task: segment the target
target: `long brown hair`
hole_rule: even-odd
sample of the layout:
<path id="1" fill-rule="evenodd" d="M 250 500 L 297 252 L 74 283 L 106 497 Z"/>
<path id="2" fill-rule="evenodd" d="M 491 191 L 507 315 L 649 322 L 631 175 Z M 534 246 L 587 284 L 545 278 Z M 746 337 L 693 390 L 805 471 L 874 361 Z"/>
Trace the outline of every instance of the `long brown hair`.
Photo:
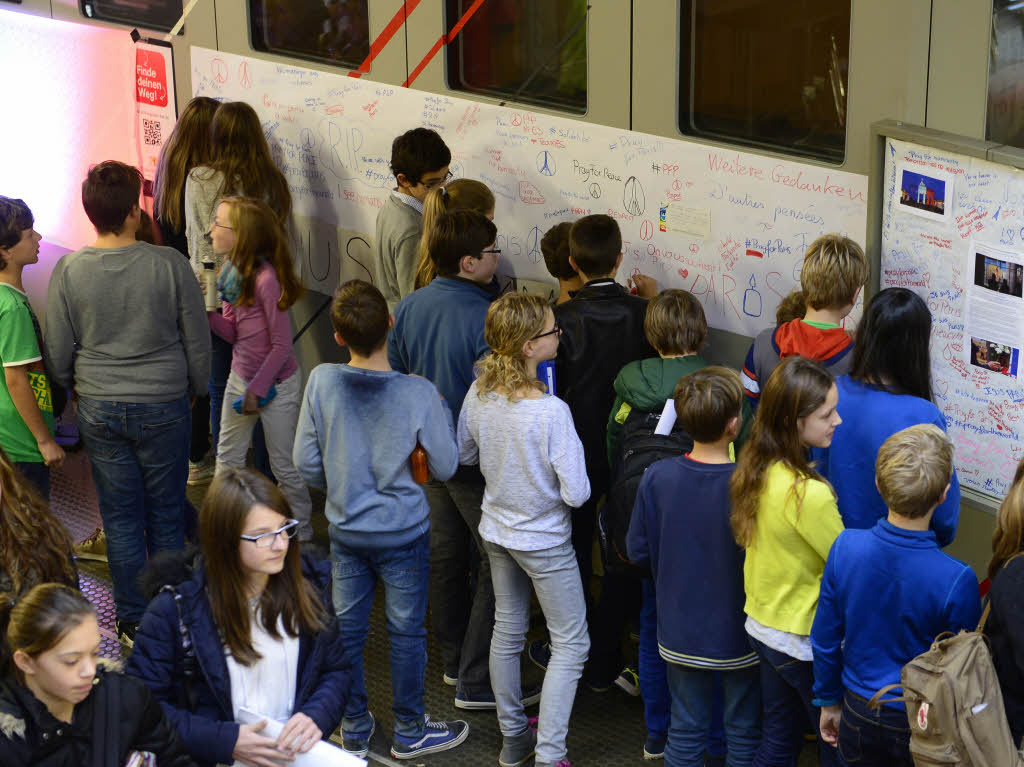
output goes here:
<path id="1" fill-rule="evenodd" d="M 237 304 L 251 306 L 254 302 L 255 283 L 257 271 L 264 261 L 270 264 L 274 269 L 282 290 L 277 304 L 279 309 L 286 310 L 294 304 L 305 290 L 295 273 L 288 238 L 283 226 L 267 203 L 258 199 L 243 197 L 227 197 L 220 202 L 228 206 L 228 220 L 235 230 L 236 242 L 226 256 L 238 271 L 241 277 L 241 291 Z"/>
<path id="2" fill-rule="evenodd" d="M 291 196 L 285 178 L 274 162 L 257 114 L 246 102 L 237 101 L 220 104 L 214 116 L 211 128 L 214 157 L 208 166 L 224 175 L 224 193 L 240 190 L 243 195 L 266 200 L 281 222 L 287 221 L 291 211 Z"/>
<path id="3" fill-rule="evenodd" d="M 250 510 L 257 504 L 267 506 L 286 518 L 291 516 L 287 502 L 277 487 L 262 475 L 252 471 L 229 468 L 215 477 L 206 495 L 199 517 L 199 530 L 209 598 L 214 620 L 226 646 L 236 660 L 244 666 L 261 660 L 252 643 L 251 614 L 246 597 L 246 582 L 240 556 L 241 536 Z M 289 637 L 318 633 L 326 627 L 329 618 L 326 609 L 312 585 L 303 577 L 298 540 L 294 538 L 289 544 L 282 571 L 270 576 L 259 602 L 259 614 L 263 628 L 274 638 L 280 638 L 278 623 L 279 617 Z"/>
<path id="4" fill-rule="evenodd" d="M 12 584 L 12 594 L 0 594 L 0 599 L 16 598 L 34 585 L 49 582 L 56 582 L 77 587 L 77 574 L 71 559 L 72 542 L 64 525 L 52 515 L 46 503 L 29 481 L 21 475 L 4 451 L 0 448 L 0 550 L 1 570 L 6 573 Z"/>
<path id="5" fill-rule="evenodd" d="M 832 374 L 817 362 L 794 355 L 782 361 L 770 375 L 761 395 L 750 437 L 740 454 L 730 485 L 732 507 L 731 524 L 736 543 L 745 548 L 753 542 L 766 474 L 773 464 L 779 461 L 796 474 L 797 479 L 791 491 L 801 503 L 803 486 L 809 478 L 825 481 L 810 462 L 807 449 L 799 439 L 799 419 L 806 418 L 823 404 L 834 382 Z"/>
<path id="6" fill-rule="evenodd" d="M 15 652 L 20 651 L 34 658 L 51 649 L 70 631 L 80 625 L 85 618 L 97 615 L 94 606 L 77 590 L 58 583 L 44 583 L 34 587 L 18 601 L 6 598 L 0 599 L 0 674 L 14 672 L 19 681 L 24 682 L 23 676 L 12 661 Z"/>
<path id="7" fill-rule="evenodd" d="M 525 343 L 543 331 L 546 318 L 550 309 L 546 301 L 540 296 L 522 293 L 507 293 L 493 302 L 487 312 L 485 323 L 484 338 L 491 350 L 476 366 L 478 395 L 482 399 L 490 392 L 499 392 L 513 402 L 521 398 L 521 392 L 532 388 L 541 392 L 545 391 L 544 383 L 528 375 L 523 349 Z"/>
<path id="8" fill-rule="evenodd" d="M 154 218 L 164 222 L 174 231 L 181 231 L 185 225 L 183 217 L 184 190 L 188 174 L 193 168 L 208 164 L 212 161 L 211 124 L 220 102 L 208 97 L 194 97 L 186 105 L 161 151 L 154 178 Z"/>
<path id="9" fill-rule="evenodd" d="M 432 282 L 437 274 L 436 264 L 429 254 L 429 243 L 431 234 L 438 220 L 446 213 L 461 210 L 471 210 L 485 215 L 492 214 L 495 208 L 495 197 L 489 188 L 483 183 L 477 180 L 460 178 L 433 189 L 426 195 L 422 220 L 422 235 L 419 250 L 419 259 L 415 278 L 414 289 L 418 289 Z"/>
<path id="10" fill-rule="evenodd" d="M 1021 551 L 1024 546 L 1024 460 L 1017 467 L 1012 485 L 999 507 L 996 518 L 996 525 L 992 538 L 993 555 L 988 568 L 988 578 L 993 579 L 1008 559 Z"/>

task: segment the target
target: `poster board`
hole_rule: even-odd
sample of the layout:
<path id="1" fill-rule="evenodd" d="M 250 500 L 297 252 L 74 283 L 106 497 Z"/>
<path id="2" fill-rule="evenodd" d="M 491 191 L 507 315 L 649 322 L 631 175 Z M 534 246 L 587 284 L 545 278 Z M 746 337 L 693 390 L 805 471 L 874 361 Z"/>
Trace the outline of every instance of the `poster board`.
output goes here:
<path id="1" fill-rule="evenodd" d="M 660 287 L 684 288 L 700 298 L 711 327 L 751 336 L 773 323 L 777 303 L 797 285 L 805 247 L 821 233 L 836 231 L 863 242 L 867 213 L 867 177 L 824 167 L 601 126 L 550 115 L 381 84 L 336 74 L 192 47 L 193 94 L 247 102 L 255 108 L 293 194 L 295 253 L 306 286 L 328 294 L 340 281 L 357 277 L 372 279 L 371 245 L 376 215 L 395 183 L 388 166 L 393 137 L 417 125 L 437 129 L 453 151 L 453 175 L 481 180 L 495 193 L 500 272 L 522 279 L 553 282 L 544 265 L 539 243 L 545 231 L 556 223 L 598 212 L 614 216 L 622 230 L 625 256 L 618 276 L 623 282 L 636 269 L 655 278 Z"/>
<path id="2" fill-rule="evenodd" d="M 1024 337 L 1024 171 L 990 159 L 993 147 L 965 140 L 959 152 L 950 137 L 923 135 L 920 141 L 895 138 L 900 132 L 893 125 L 877 127 L 881 157 L 881 187 L 872 190 L 872 199 L 879 204 L 880 288 L 905 287 L 915 291 L 927 302 L 933 317 L 931 348 L 933 398 L 945 416 L 955 447 L 955 462 L 961 486 L 988 497 L 985 506 L 991 510 L 1010 487 L 1016 466 L 1024 455 L 1024 363 L 1019 359 Z"/>

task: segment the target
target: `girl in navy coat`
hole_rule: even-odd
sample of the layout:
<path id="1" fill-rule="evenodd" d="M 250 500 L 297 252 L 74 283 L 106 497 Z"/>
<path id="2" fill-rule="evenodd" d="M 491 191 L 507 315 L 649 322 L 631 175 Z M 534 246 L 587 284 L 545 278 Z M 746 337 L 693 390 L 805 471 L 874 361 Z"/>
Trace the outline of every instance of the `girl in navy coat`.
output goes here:
<path id="1" fill-rule="evenodd" d="M 288 505 L 275 485 L 255 472 L 229 469 L 214 479 L 200 514 L 201 553 L 186 580 L 179 576 L 152 601 L 140 625 L 127 671 L 148 684 L 197 762 L 207 765 L 238 763 L 255 767 L 279 767 L 279 761 L 309 750 L 319 739 L 326 738 L 340 725 L 349 681 L 330 599 L 329 563 L 300 558 L 298 542 L 292 540 L 299 522 L 288 517 Z M 276 740 L 260 733 L 266 723 L 237 724 L 242 707 L 285 724 Z"/>

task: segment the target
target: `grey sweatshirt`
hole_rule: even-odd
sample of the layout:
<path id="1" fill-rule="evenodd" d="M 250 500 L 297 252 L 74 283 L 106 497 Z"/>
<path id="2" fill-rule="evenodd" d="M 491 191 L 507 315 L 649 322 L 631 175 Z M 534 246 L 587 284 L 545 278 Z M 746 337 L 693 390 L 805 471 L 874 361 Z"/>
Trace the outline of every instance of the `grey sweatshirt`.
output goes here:
<path id="1" fill-rule="evenodd" d="M 120 248 L 102 249 L 87 247 L 63 257 L 53 270 L 49 284 L 46 312 L 45 341 L 55 381 L 89 398 L 136 403 L 171 401 L 187 393 L 205 393 L 210 372 L 210 334 L 202 292 L 189 266 L 175 249 L 140 242 Z"/>
<path id="2" fill-rule="evenodd" d="M 483 539 L 509 549 L 529 551 L 551 548 L 569 540 L 571 532 L 569 507 L 578 508 L 589 498 L 591 489 L 586 470 L 582 444 L 576 432 L 568 406 L 559 398 L 546 394 L 538 399 L 525 399 L 512 403 L 506 397 L 492 392 L 480 399 L 475 380 L 465 397 L 457 428 L 460 464 L 479 464 L 486 483 L 479 532 Z"/>
<path id="3" fill-rule="evenodd" d="M 393 193 L 385 200 L 384 206 L 377 215 L 374 253 L 377 284 L 388 303 L 389 310 L 393 311 L 400 299 L 413 292 L 418 261 L 419 246 L 422 234 L 422 214 L 409 204 L 404 202 Z"/>
<path id="4" fill-rule="evenodd" d="M 224 177 L 222 173 L 206 166 L 198 166 L 189 172 L 185 187 L 185 229 L 192 269 L 197 273 L 201 270 L 201 261 L 208 258 L 213 260 L 219 269 L 223 263 L 223 255 L 214 254 L 212 246 L 205 238 L 211 227 L 219 201 L 223 197 L 235 194 L 237 190 L 224 190 Z"/>

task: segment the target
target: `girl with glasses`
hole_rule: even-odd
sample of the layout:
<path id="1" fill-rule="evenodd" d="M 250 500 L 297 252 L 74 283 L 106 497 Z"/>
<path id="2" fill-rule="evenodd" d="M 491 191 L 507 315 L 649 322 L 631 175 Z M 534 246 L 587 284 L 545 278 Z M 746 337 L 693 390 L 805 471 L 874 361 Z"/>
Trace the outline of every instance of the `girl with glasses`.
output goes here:
<path id="1" fill-rule="evenodd" d="M 217 474 L 227 467 L 244 468 L 249 447 L 257 420 L 263 425 L 272 470 L 296 518 L 300 521 L 299 537 L 307 541 L 312 539 L 310 520 L 312 505 L 307 487 L 293 465 L 292 449 L 302 395 L 301 376 L 293 350 L 288 310 L 304 291 L 295 273 L 286 232 L 266 202 L 252 198 L 228 197 L 219 204 L 210 232 L 214 250 L 227 259 L 218 281 L 223 313 L 207 312 L 212 332 L 235 347 L 221 410 L 221 429 L 217 452 Z"/>
<path id="2" fill-rule="evenodd" d="M 349 680 L 331 604 L 330 563 L 300 556 L 298 541 L 293 539 L 297 525 L 280 490 L 257 472 L 226 469 L 212 482 L 200 514 L 201 554 L 189 563 L 185 555 L 152 565 L 147 576 L 152 585 L 169 583 L 151 603 L 137 633 L 127 673 L 140 677 L 162 703 L 197 763 L 206 765 L 238 763 L 252 767 L 274 767 L 288 756 L 304 752 L 336 730 L 341 721 Z M 277 739 L 261 734 L 265 723 L 237 724 L 242 707 L 285 724 Z"/>
<path id="3" fill-rule="evenodd" d="M 509 767 L 526 763 L 536 752 L 536 767 L 566 767 L 566 734 L 575 693 L 589 649 L 585 605 L 580 574 L 571 540 L 570 508 L 580 507 L 591 495 L 582 448 L 567 405 L 548 393 L 537 377 L 537 365 L 556 356 L 560 331 L 545 300 L 538 296 L 512 293 L 495 300 L 487 314 L 484 337 L 491 351 L 479 364 L 478 376 L 469 389 L 459 418 L 458 437 L 461 464 L 479 464 L 486 483 L 479 529 L 489 559 L 495 596 L 495 617 L 490 653 L 490 674 L 503 741 L 499 764 Z M 531 589 L 536 592 L 551 636 L 551 656 L 541 694 L 538 730 L 531 729 L 521 703 L 520 658 L 529 624 Z"/>

